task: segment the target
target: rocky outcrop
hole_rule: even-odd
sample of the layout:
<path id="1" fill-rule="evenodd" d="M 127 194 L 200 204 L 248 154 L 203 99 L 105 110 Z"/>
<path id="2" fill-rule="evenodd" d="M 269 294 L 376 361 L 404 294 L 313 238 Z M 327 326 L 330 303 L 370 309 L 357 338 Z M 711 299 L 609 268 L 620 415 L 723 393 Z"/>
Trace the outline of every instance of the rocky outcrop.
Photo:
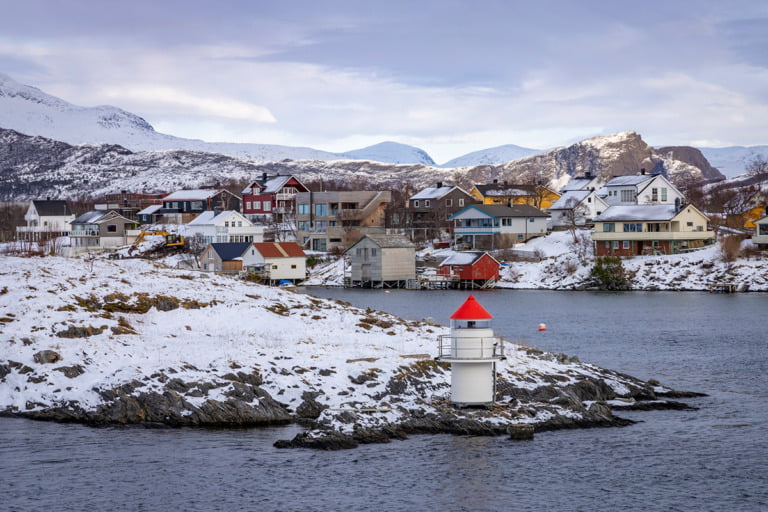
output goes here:
<path id="1" fill-rule="evenodd" d="M 680 161 L 693 166 L 701 170 L 703 179 L 715 181 L 724 179 L 725 177 L 717 168 L 713 167 L 699 149 L 688 146 L 668 146 L 655 149 L 657 153 L 669 159 Z"/>

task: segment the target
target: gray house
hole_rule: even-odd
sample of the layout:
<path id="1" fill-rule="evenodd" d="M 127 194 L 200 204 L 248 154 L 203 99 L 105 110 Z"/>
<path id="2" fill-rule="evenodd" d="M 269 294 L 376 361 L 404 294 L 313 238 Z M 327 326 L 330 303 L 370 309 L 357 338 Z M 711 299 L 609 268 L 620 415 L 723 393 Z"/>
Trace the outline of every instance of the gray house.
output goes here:
<path id="1" fill-rule="evenodd" d="M 405 236 L 398 235 L 374 234 L 369 233 L 354 244 L 346 251 L 350 264 L 351 271 L 345 278 L 345 286 L 360 287 L 398 288 L 407 286 L 407 281 L 416 279 L 415 258 L 415 246 Z"/>

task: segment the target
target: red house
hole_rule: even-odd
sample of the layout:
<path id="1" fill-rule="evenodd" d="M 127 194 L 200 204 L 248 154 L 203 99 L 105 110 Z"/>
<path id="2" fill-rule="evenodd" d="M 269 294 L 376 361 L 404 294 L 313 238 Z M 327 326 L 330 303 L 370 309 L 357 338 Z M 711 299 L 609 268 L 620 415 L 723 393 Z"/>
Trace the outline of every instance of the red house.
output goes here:
<path id="1" fill-rule="evenodd" d="M 275 220 L 282 220 L 284 215 L 296 213 L 295 197 L 298 192 L 309 192 L 308 188 L 292 175 L 267 176 L 264 172 L 260 178 L 251 183 L 242 191 L 243 201 L 243 213 L 250 221 L 275 215 Z"/>
<path id="2" fill-rule="evenodd" d="M 480 251 L 464 251 L 455 253 L 442 262 L 440 266 L 437 270 L 437 275 L 456 278 L 458 281 L 458 286 L 465 288 L 484 288 L 493 286 L 500 276 L 500 263 L 492 256 L 489 253 Z"/>

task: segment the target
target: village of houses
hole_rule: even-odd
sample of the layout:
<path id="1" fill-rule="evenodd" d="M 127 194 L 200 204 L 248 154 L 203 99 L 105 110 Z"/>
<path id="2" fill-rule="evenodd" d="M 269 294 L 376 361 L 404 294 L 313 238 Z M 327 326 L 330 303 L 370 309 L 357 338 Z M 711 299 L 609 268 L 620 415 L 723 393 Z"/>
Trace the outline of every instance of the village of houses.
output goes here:
<path id="1" fill-rule="evenodd" d="M 701 249 L 716 243 L 716 233 L 710 226 L 710 219 L 693 205 L 687 204 L 684 195 L 664 176 L 639 170 L 637 174 L 612 178 L 605 183 L 590 175 L 575 177 L 559 191 L 542 186 L 513 184 L 497 181 L 465 188 L 439 182 L 408 197 L 403 209 L 389 209 L 393 194 L 385 190 L 336 190 L 312 191 L 293 175 L 261 176 L 237 194 L 224 189 L 179 190 L 168 194 L 111 193 L 91 211 L 76 215 L 63 200 L 31 200 L 25 217 L 26 225 L 17 227 L 17 239 L 32 241 L 60 237 L 67 241 L 56 252 L 70 257 L 99 254 L 114 258 L 136 257 L 181 248 L 195 257 L 178 261 L 186 268 L 246 276 L 271 285 L 295 285 L 308 277 L 307 259 L 331 254 L 345 257 L 344 285 L 354 287 L 411 288 L 493 288 L 504 263 L 498 254 L 558 230 L 589 235 L 594 255 L 627 257 L 677 254 Z M 433 248 L 449 248 L 453 251 L 430 272 L 416 265 L 417 244 L 428 241 Z M 768 247 L 768 218 L 764 210 L 751 221 L 753 243 L 762 248 Z"/>

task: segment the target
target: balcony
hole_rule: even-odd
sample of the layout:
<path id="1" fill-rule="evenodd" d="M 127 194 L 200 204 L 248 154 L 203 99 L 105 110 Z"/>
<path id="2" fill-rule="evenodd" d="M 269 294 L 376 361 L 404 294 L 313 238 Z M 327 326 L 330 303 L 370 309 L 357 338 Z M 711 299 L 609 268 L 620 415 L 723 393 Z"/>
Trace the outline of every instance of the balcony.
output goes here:
<path id="1" fill-rule="evenodd" d="M 661 240 L 706 240 L 715 238 L 715 233 L 711 231 L 705 231 L 680 231 L 626 232 L 598 232 L 596 231 L 592 233 L 592 240 L 597 241 L 630 240 L 642 241 Z"/>
<path id="2" fill-rule="evenodd" d="M 503 339 L 496 337 L 457 337 L 449 335 L 443 335 L 439 337 L 438 348 L 438 360 L 446 362 L 455 361 L 488 361 L 504 359 L 504 343 Z"/>

